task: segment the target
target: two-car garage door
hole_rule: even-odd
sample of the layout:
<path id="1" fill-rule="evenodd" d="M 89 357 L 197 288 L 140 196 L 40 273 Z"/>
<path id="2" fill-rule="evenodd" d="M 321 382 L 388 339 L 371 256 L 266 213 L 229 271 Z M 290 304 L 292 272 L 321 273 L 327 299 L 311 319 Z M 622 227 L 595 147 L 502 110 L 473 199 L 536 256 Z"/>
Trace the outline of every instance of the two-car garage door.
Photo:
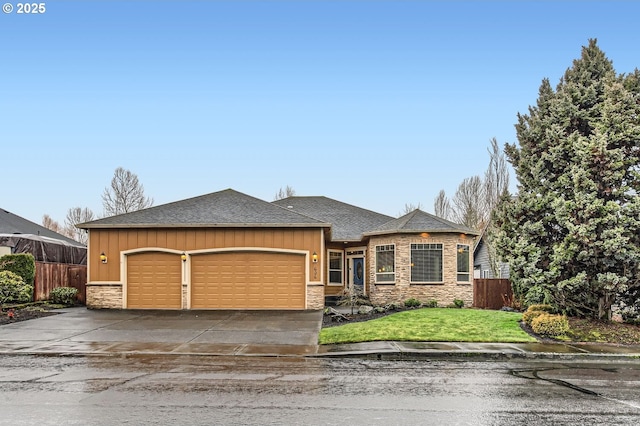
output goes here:
<path id="1" fill-rule="evenodd" d="M 192 255 L 190 259 L 190 289 L 192 309 L 305 309 L 305 256 L 300 254 L 276 252 L 243 251 L 241 252 L 220 252 Z M 182 305 L 182 262 L 179 255 L 155 252 L 127 255 L 127 308 L 153 308 L 180 309 Z"/>
<path id="2" fill-rule="evenodd" d="M 224 252 L 211 254 L 193 255 L 191 265 L 191 308 L 196 309 L 219 308 L 228 309 L 305 309 L 305 279 L 304 256 L 296 254 L 269 252 Z"/>

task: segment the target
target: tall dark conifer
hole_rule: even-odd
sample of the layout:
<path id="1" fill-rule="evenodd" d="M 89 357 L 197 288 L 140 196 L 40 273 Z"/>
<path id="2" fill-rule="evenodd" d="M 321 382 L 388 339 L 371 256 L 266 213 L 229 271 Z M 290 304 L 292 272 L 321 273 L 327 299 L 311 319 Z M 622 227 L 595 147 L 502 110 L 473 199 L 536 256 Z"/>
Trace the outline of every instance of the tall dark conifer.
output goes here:
<path id="1" fill-rule="evenodd" d="M 610 314 L 616 296 L 640 286 L 640 126 L 640 105 L 638 71 L 627 76 L 617 76 L 611 62 L 599 48 L 595 40 L 590 40 L 588 47 L 583 47 L 581 58 L 574 61 L 554 91 L 547 79 L 543 80 L 536 105 L 525 115 L 518 115 L 517 131 L 518 145 L 507 145 L 506 152 L 518 179 L 518 194 L 514 197 L 503 200 L 495 215 L 499 230 L 494 242 L 499 255 L 510 263 L 514 292 L 527 304 L 543 302 L 552 304 L 567 313 L 601 318 Z"/>

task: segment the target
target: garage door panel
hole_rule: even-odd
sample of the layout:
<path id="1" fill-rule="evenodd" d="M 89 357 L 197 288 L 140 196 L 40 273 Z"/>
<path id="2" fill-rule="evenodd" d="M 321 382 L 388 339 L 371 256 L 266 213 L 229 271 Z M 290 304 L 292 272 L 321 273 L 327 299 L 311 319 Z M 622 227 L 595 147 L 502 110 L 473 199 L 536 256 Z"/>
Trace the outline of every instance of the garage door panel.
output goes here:
<path id="1" fill-rule="evenodd" d="M 191 286 L 191 307 L 197 309 L 305 309 L 305 256 L 288 253 L 256 252 L 226 252 L 194 255 L 191 262 L 192 279 Z"/>
<path id="2" fill-rule="evenodd" d="M 182 309 L 182 267 L 180 257 L 175 254 L 156 252 L 145 252 L 127 256 L 127 308 L 152 309 Z"/>

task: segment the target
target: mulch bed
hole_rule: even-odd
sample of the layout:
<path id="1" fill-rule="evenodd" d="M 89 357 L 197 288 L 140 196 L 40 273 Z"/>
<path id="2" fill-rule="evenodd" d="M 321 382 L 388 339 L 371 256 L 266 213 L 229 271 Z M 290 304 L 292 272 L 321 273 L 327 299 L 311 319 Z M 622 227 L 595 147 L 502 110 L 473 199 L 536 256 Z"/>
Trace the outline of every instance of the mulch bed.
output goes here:
<path id="1" fill-rule="evenodd" d="M 343 314 L 347 319 L 345 320 L 334 317 L 330 315 L 325 314 L 323 317 L 323 322 L 322 327 L 325 328 L 347 324 L 352 323 L 362 322 L 387 316 L 396 313 L 411 309 L 412 308 L 401 308 L 384 312 L 377 312 L 371 311 L 370 313 L 362 314 L 357 313 L 358 309 L 357 306 L 354 310 L 354 314 Z"/>
<path id="2" fill-rule="evenodd" d="M 22 321 L 44 317 L 58 314 L 56 312 L 48 310 L 42 308 L 38 309 L 28 309 L 3 309 L 0 313 L 0 325 L 4 325 Z"/>

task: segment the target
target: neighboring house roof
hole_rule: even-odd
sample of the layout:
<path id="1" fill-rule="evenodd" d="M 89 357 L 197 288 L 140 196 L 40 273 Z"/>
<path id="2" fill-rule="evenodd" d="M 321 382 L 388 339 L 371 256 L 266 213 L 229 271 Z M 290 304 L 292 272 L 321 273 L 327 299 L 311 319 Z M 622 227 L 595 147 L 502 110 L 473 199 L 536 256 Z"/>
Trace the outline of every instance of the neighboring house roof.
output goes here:
<path id="1" fill-rule="evenodd" d="M 26 238 L 33 236 L 45 237 L 66 243 L 74 246 L 83 247 L 86 246 L 79 242 L 51 230 L 5 210 L 0 208 L 0 234 L 22 235 Z"/>
<path id="2" fill-rule="evenodd" d="M 364 234 L 369 236 L 399 233 L 442 232 L 451 232 L 468 234 L 473 235 L 479 235 L 479 232 L 467 227 L 449 221 L 423 211 L 419 209 L 417 209 L 399 218 L 390 221 Z"/>
<path id="3" fill-rule="evenodd" d="M 124 214 L 104 218 L 78 225 L 79 228 L 87 229 L 102 228 L 129 228 L 150 227 L 154 228 L 169 227 L 320 227 L 329 227 L 329 224 L 236 191 L 231 189 L 225 190 Z"/>
<path id="4" fill-rule="evenodd" d="M 476 253 L 480 251 L 485 244 L 484 239 L 485 237 L 483 232 L 477 240 L 474 249 L 474 255 L 475 257 Z"/>
<path id="5" fill-rule="evenodd" d="M 332 241 L 341 241 L 348 242 L 361 241 L 364 233 L 381 225 L 393 219 L 392 217 L 348 204 L 329 198 L 322 196 L 294 196 L 274 201 L 273 203 L 294 212 L 300 213 L 327 223 L 332 224 L 331 237 Z"/>
<path id="6" fill-rule="evenodd" d="M 494 271 L 494 265 L 492 263 L 492 256 L 489 250 L 489 245 L 487 241 L 485 241 L 487 228 L 485 228 L 477 240 L 474 250 L 474 267 L 480 267 L 480 269 L 488 269 L 492 272 L 490 278 L 493 277 Z M 499 278 L 509 278 L 510 274 L 510 268 L 508 263 L 500 261 L 497 265 L 500 271 L 495 271 L 499 273 Z"/>

